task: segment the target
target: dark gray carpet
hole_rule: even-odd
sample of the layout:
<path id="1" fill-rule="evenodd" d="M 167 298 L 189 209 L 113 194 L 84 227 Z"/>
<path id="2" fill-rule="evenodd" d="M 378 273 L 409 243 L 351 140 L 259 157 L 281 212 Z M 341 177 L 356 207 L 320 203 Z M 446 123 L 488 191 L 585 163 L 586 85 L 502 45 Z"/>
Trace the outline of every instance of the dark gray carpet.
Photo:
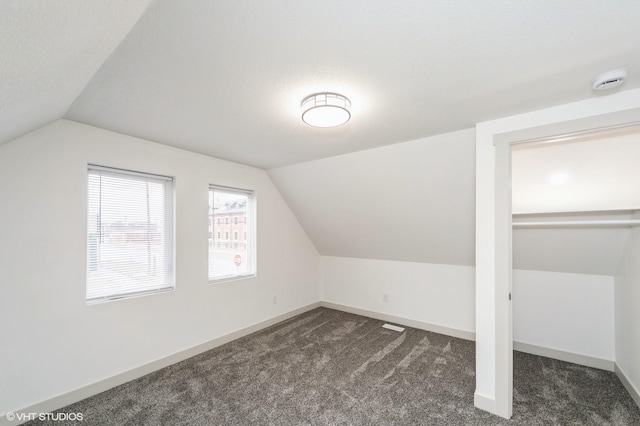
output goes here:
<path id="1" fill-rule="evenodd" d="M 474 408 L 473 397 L 475 387 L 474 356 L 475 346 L 472 342 L 411 328 L 402 333 L 381 328 L 382 321 L 324 308 L 319 308 L 164 369 L 59 410 L 68 413 L 83 412 L 85 425 L 551 425 L 640 425 L 640 411 L 613 373 L 516 352 L 514 356 L 514 417 L 508 421 Z"/>

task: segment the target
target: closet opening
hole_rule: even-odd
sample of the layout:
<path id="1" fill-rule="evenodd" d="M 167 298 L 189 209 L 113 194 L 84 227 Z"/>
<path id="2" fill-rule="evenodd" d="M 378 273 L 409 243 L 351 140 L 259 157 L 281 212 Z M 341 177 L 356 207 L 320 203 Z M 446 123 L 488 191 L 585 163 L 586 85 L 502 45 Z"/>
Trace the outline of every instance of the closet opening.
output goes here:
<path id="1" fill-rule="evenodd" d="M 539 359 L 550 367 L 564 368 L 562 374 L 571 377 L 562 386 L 558 385 L 558 370 L 544 369 L 551 375 L 525 379 L 540 381 L 546 392 L 566 392 L 562 387 L 584 374 L 598 374 L 597 370 L 580 369 L 585 367 L 612 372 L 616 369 L 616 320 L 615 277 L 632 231 L 640 226 L 640 168 L 637 164 L 640 153 L 640 124 L 632 122 L 598 129 L 512 142 L 508 144 L 510 196 L 508 206 L 511 225 L 507 242 L 509 254 L 508 288 L 511 301 L 509 314 L 511 351 L 545 357 Z M 523 355 L 511 353 L 511 399 L 525 378 L 518 364 Z M 570 362 L 570 366 L 556 361 Z"/>
<path id="2" fill-rule="evenodd" d="M 513 339 L 512 280 L 513 276 L 512 245 L 513 226 L 511 181 L 511 145 L 525 143 L 540 143 L 640 125 L 640 99 L 637 91 L 630 90 L 536 111 L 476 124 L 476 368 L 476 389 L 474 395 L 474 406 L 509 419 L 513 410 Z M 630 375 L 639 374 L 633 383 L 640 383 L 640 370 L 636 367 L 640 355 L 629 359 L 635 366 Z M 628 318 L 636 318 L 635 310 Z M 636 323 L 640 324 L 640 310 L 638 316 Z M 640 228 L 632 227 L 633 233 Z M 640 396 L 636 401 L 640 404 Z M 523 211 L 519 213 L 534 213 Z"/>

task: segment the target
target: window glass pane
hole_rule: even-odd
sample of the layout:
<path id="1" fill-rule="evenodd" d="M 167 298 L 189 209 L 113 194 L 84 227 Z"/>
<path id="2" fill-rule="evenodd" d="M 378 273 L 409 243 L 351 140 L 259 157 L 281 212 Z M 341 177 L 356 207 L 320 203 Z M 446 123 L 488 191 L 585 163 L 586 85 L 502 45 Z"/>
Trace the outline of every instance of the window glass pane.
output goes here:
<path id="1" fill-rule="evenodd" d="M 167 290 L 174 288 L 173 271 L 173 226 L 172 179 L 137 173 L 122 172 L 101 167 L 94 169 L 90 167 L 88 177 L 87 277 L 86 298 L 92 301 L 106 300 L 153 291 Z"/>
<path id="2" fill-rule="evenodd" d="M 255 271 L 254 243 L 252 239 L 253 231 L 250 227 L 255 222 L 251 220 L 251 204 L 252 196 L 251 192 L 224 188 L 212 187 L 209 192 L 209 216 L 211 225 L 209 244 L 209 280 L 227 279 L 240 276 L 253 275 Z M 249 238 L 239 242 L 238 235 L 249 234 Z"/>

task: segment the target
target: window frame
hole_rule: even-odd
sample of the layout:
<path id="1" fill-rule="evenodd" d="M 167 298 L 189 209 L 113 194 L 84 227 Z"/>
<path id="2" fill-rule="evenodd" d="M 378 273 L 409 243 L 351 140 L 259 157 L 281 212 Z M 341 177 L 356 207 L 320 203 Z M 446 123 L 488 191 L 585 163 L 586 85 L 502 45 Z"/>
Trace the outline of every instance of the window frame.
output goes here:
<path id="1" fill-rule="evenodd" d="M 175 291 L 176 287 L 175 254 L 176 246 L 175 229 L 176 223 L 175 178 L 171 176 L 143 172 L 88 163 L 87 168 L 85 191 L 87 203 L 85 207 L 86 220 L 85 237 L 85 301 L 87 305 L 99 304 L 116 301 Z M 103 172 L 123 179 L 128 176 L 152 180 L 169 182 L 165 190 L 165 197 L 163 206 L 165 217 L 169 217 L 169 223 L 164 224 L 165 228 L 163 234 L 165 238 L 164 244 L 169 245 L 165 251 L 168 271 L 168 286 L 138 291 L 132 291 L 105 296 L 88 298 L 87 292 L 89 283 L 90 253 L 90 225 L 89 196 L 90 184 L 89 180 L 92 172 Z"/>
<path id="2" fill-rule="evenodd" d="M 247 211 L 244 221 L 244 232 L 247 233 L 247 239 L 245 243 L 247 269 L 248 273 L 241 273 L 216 277 L 210 277 L 209 266 L 207 271 L 208 283 L 213 284 L 257 277 L 257 199 L 256 192 L 253 190 L 210 184 L 208 189 L 209 193 L 218 191 L 220 192 L 247 196 Z M 230 227 L 223 232 L 230 237 L 223 240 L 225 244 L 220 244 L 220 239 L 217 240 L 219 246 L 214 245 L 209 250 L 218 250 L 233 248 L 233 244 L 231 244 L 233 234 Z M 228 215 L 220 226 L 233 226 L 233 221 L 230 220 Z M 218 232 L 215 224 L 213 229 L 214 235 Z M 208 250 L 207 257 L 209 262 L 209 252 Z M 214 219 L 214 224 L 218 221 Z"/>

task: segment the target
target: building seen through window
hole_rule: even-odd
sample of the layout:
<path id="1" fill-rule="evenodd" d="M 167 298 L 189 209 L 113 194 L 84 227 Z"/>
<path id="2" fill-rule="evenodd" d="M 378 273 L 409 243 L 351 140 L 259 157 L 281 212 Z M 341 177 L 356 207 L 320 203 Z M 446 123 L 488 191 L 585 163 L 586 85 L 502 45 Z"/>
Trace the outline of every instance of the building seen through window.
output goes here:
<path id="1" fill-rule="evenodd" d="M 247 191 L 216 187 L 210 187 L 209 196 L 209 280 L 216 280 L 225 279 L 255 274 L 254 264 L 255 258 L 252 237 L 253 233 L 249 226 L 255 222 L 251 220 L 251 207 L 252 193 Z M 245 235 L 245 240 L 239 240 L 237 235 Z"/>

